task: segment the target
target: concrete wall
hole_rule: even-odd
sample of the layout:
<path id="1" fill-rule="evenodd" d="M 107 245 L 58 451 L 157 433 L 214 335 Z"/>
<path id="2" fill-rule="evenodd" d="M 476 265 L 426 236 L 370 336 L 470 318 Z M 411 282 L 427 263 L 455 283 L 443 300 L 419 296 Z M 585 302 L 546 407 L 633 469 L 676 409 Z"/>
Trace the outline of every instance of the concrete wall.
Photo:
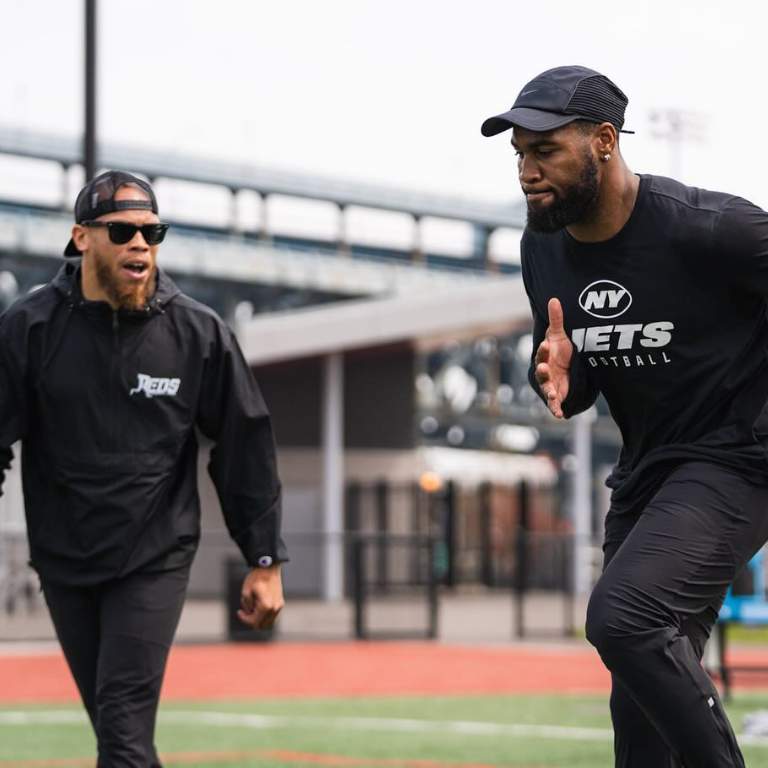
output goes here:
<path id="1" fill-rule="evenodd" d="M 344 443 L 349 448 L 410 448 L 414 446 L 415 390 L 415 354 L 410 345 L 402 344 L 348 353 L 344 357 Z M 311 358 L 260 367 L 255 374 L 271 413 L 278 447 L 318 447 L 321 439 L 322 358 Z"/>

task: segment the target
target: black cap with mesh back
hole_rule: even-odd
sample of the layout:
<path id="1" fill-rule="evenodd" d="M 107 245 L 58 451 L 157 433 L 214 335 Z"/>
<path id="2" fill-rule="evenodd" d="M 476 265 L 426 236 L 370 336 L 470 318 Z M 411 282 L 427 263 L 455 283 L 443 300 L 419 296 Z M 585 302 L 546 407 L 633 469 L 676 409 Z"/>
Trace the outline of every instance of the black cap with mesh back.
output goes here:
<path id="1" fill-rule="evenodd" d="M 596 71 L 580 66 L 562 66 L 541 73 L 523 87 L 511 109 L 504 113 L 489 118 L 482 123 L 481 131 L 484 136 L 493 136 L 515 126 L 538 132 L 550 131 L 577 120 L 585 120 L 597 123 L 610 122 L 621 132 L 634 133 L 623 129 L 624 115 L 628 100 L 624 93 L 609 79 Z"/>
<path id="2" fill-rule="evenodd" d="M 95 177 L 82 188 L 77 197 L 74 210 L 76 224 L 93 220 L 105 214 L 123 210 L 138 209 L 151 211 L 158 215 L 157 201 L 151 186 L 145 181 L 129 173 L 121 171 L 107 171 Z M 136 199 L 114 200 L 114 196 L 118 189 L 125 186 L 134 187 L 141 189 L 142 195 Z M 71 238 L 64 251 L 64 256 L 82 256 L 80 252 Z"/>

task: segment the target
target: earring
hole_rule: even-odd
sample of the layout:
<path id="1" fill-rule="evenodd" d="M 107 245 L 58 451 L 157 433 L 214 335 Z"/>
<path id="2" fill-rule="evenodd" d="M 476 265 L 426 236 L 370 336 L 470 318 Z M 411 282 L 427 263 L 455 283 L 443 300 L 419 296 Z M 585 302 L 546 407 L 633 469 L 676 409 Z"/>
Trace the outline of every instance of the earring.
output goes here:
<path id="1" fill-rule="evenodd" d="M 603 161 L 607 161 L 611 159 L 611 154 L 609 153 L 605 153 L 602 157 Z"/>

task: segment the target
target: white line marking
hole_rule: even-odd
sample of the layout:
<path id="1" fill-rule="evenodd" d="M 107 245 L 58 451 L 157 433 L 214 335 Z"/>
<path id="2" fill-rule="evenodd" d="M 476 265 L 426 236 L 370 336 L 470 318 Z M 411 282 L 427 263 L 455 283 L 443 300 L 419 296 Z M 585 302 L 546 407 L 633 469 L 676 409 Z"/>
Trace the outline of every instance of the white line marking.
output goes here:
<path id="1" fill-rule="evenodd" d="M 44 724 L 63 724 L 67 725 L 72 724 L 88 724 L 88 719 L 85 712 L 81 712 L 72 710 L 53 710 L 51 711 L 0 711 L 0 725 L 21 725 Z"/>
<path id="2" fill-rule="evenodd" d="M 451 733 L 464 735 L 525 737 L 571 741 L 611 741 L 613 737 L 612 729 L 539 724 L 505 723 L 481 721 L 450 721 L 395 718 L 349 717 L 280 716 L 210 711 L 177 711 L 162 711 L 158 716 L 161 723 L 188 725 L 204 725 L 226 727 L 241 727 L 262 730 L 276 728 L 291 728 L 298 727 L 343 730 L 424 733 Z M 85 725 L 89 722 L 85 713 L 72 710 L 0 711 L 0 726 L 29 725 Z M 742 744 L 759 747 L 768 747 L 768 737 L 740 735 L 739 740 Z"/>
<path id="3" fill-rule="evenodd" d="M 511 724 L 476 721 L 438 721 L 396 718 L 352 717 L 267 716 L 220 712 L 177 712 L 161 712 L 160 720 L 179 724 L 194 723 L 213 725 L 250 727 L 259 729 L 299 727 L 346 730 L 424 733 L 452 733 L 483 736 L 494 735 L 532 736 L 546 738 L 558 738 L 576 740 L 611 740 L 613 735 L 610 729 L 587 728 L 547 725 Z"/>

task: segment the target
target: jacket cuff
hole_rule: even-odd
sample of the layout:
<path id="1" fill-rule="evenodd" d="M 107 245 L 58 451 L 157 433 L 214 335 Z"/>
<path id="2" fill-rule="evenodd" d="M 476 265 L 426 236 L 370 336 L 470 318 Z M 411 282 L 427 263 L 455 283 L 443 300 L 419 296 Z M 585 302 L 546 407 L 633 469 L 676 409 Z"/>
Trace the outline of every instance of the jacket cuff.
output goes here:
<path id="1" fill-rule="evenodd" d="M 281 536 L 273 531 L 268 531 L 263 529 L 258 530 L 248 529 L 234 539 L 250 568 L 266 568 L 275 564 L 289 561 L 287 548 Z"/>

